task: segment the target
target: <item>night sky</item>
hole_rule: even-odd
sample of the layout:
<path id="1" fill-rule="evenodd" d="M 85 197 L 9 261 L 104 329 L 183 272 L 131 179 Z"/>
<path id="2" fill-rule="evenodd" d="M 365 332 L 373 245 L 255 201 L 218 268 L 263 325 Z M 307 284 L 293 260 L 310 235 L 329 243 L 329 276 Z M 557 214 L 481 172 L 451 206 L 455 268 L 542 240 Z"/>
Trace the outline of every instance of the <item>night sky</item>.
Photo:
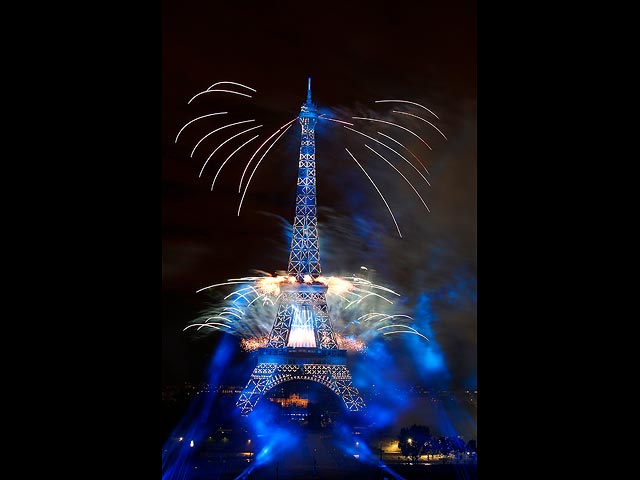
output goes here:
<path id="1" fill-rule="evenodd" d="M 311 74 L 314 102 L 340 119 L 367 113 L 385 119 L 391 108 L 373 102 L 378 99 L 399 98 L 418 102 L 437 112 L 448 142 L 423 124 L 405 122 L 430 141 L 433 151 L 425 151 L 415 139 L 401 137 L 412 150 L 421 153 L 430 172 L 431 188 L 419 188 L 432 212 L 427 213 L 402 179 L 367 155 L 360 139 L 335 124 L 321 124 L 316 131 L 316 151 L 321 261 L 325 274 L 349 274 L 363 265 L 375 270 L 375 281 L 403 293 L 410 308 L 417 308 L 427 295 L 433 308 L 432 334 L 443 352 L 452 386 L 475 387 L 476 365 L 476 1 L 418 2 L 255 2 L 226 2 L 167 0 L 163 2 L 162 37 L 162 299 L 163 383 L 198 380 L 217 337 L 196 341 L 181 330 L 205 307 L 206 295 L 194 293 L 200 288 L 233 277 L 250 275 L 254 268 L 272 273 L 286 268 L 289 248 L 284 226 L 293 219 L 299 136 L 298 125 L 266 157 L 250 186 L 240 217 L 235 216 L 239 199 L 236 186 L 248 156 L 231 163 L 210 192 L 211 181 L 221 159 L 212 159 L 201 179 L 197 177 L 203 162 L 219 141 L 208 143 L 190 159 L 189 155 L 195 143 L 217 123 L 198 122 L 184 131 L 175 145 L 176 132 L 190 119 L 217 111 L 231 111 L 230 119 L 256 118 L 270 132 L 295 116 L 305 98 L 307 76 Z M 204 95 L 187 105 L 189 98 L 218 81 L 237 81 L 259 90 L 252 100 L 232 95 Z M 388 212 L 372 186 L 344 152 L 345 145 L 362 161 L 391 204 L 405 238 L 399 239 Z M 410 353 L 398 342 L 394 347 L 399 357 Z"/>

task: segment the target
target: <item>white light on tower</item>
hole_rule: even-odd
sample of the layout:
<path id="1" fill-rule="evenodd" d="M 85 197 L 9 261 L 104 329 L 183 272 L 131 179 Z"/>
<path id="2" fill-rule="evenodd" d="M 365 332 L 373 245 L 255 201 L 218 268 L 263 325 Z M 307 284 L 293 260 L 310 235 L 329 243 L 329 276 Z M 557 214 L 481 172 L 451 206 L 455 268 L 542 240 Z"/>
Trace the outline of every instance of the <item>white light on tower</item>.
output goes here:
<path id="1" fill-rule="evenodd" d="M 306 305 L 293 305 L 294 313 L 291 325 L 289 338 L 287 346 L 290 347 L 316 347 L 316 343 L 313 324 L 314 318 L 314 314 L 311 307 Z"/>

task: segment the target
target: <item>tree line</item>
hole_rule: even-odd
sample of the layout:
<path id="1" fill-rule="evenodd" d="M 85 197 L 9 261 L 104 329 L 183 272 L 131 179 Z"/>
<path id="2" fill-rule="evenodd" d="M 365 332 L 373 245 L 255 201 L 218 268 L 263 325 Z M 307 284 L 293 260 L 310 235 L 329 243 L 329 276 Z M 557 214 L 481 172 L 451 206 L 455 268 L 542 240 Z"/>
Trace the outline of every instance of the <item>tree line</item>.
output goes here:
<path id="1" fill-rule="evenodd" d="M 420 456 L 427 455 L 427 460 L 437 454 L 444 455 L 469 453 L 473 455 L 477 455 L 476 439 L 472 439 L 467 442 L 460 436 L 433 436 L 428 426 L 414 424 L 410 427 L 406 428 L 402 428 L 398 437 L 398 446 L 401 451 L 403 456 L 411 458 L 413 462 L 417 462 Z"/>

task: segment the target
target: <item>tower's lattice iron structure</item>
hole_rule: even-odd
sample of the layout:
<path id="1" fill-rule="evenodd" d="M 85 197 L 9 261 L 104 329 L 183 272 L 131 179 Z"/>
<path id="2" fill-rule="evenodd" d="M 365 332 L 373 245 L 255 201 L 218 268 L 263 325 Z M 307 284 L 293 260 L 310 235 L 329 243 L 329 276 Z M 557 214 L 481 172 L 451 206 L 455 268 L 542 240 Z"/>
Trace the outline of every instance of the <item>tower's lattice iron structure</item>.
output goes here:
<path id="1" fill-rule="evenodd" d="M 306 102 L 302 106 L 298 119 L 301 125 L 301 140 L 296 195 L 296 206 L 288 270 L 288 275 L 295 278 L 295 283 L 286 283 L 281 287 L 282 293 L 275 320 L 269 336 L 267 347 L 257 350 L 258 362 L 236 404 L 244 415 L 248 415 L 267 391 L 282 383 L 293 380 L 315 381 L 327 387 L 342 398 L 348 411 L 360 411 L 365 405 L 356 387 L 352 385 L 351 376 L 346 364 L 346 350 L 339 349 L 329 316 L 326 299 L 327 286 L 314 280 L 321 275 L 317 225 L 315 152 L 315 128 L 318 118 L 317 110 L 311 99 L 311 81 L 309 77 Z"/>

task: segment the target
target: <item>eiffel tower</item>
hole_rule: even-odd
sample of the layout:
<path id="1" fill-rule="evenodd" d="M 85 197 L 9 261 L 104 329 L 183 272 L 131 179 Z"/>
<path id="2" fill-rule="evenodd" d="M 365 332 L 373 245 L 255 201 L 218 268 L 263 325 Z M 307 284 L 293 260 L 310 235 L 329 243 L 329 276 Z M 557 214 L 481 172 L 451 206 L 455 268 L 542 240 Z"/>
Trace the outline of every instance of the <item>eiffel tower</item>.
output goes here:
<path id="1" fill-rule="evenodd" d="M 316 201 L 315 139 L 315 128 L 318 118 L 317 110 L 311 99 L 311 77 L 309 77 L 306 102 L 302 106 L 298 119 L 301 125 L 301 141 L 296 196 L 296 206 L 288 270 L 289 277 L 295 277 L 295 283 L 284 283 L 281 287 L 282 295 L 266 347 L 257 350 L 257 365 L 236 404 L 242 415 L 248 415 L 255 407 L 262 396 L 272 388 L 287 381 L 302 380 L 317 382 L 327 387 L 342 399 L 347 409 L 352 412 L 364 409 L 365 404 L 357 388 L 352 385 L 351 375 L 346 365 L 346 350 L 339 349 L 328 312 L 326 297 L 327 286 L 315 280 L 321 275 L 318 239 Z"/>

